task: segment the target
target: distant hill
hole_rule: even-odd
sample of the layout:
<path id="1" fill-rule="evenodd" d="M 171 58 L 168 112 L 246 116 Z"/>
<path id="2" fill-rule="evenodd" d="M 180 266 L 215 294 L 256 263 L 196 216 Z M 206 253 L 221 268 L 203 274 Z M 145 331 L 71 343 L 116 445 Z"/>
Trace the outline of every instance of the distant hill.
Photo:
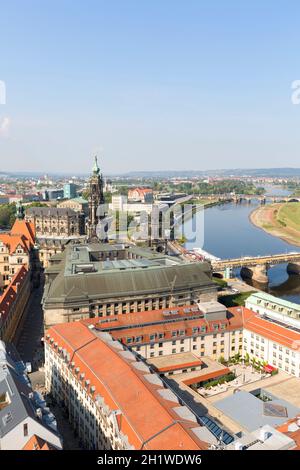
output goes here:
<path id="1" fill-rule="evenodd" d="M 300 168 L 288 168 L 253 168 L 245 169 L 241 168 L 233 169 L 196 170 L 168 170 L 162 171 L 158 170 L 146 171 L 132 171 L 125 173 L 112 173 L 106 174 L 103 176 L 110 177 L 133 178 L 161 178 L 184 177 L 204 177 L 213 176 L 229 177 L 233 176 L 248 177 L 278 177 L 276 178 L 300 177 Z M 0 171 L 0 177 L 11 177 L 23 179 L 32 177 L 33 178 L 41 177 L 44 173 L 42 172 L 8 172 Z M 83 177 L 87 177 L 88 173 L 85 174 L 73 173 L 44 172 L 55 179 L 62 177 L 69 177 L 74 176 Z"/>
<path id="2" fill-rule="evenodd" d="M 133 171 L 120 175 L 121 176 L 129 178 L 159 178 L 182 177 L 194 177 L 198 176 L 202 177 L 209 176 L 235 176 L 268 177 L 300 177 L 300 168 L 267 168 L 265 169 L 229 169 L 207 170 L 191 170 L 177 171 L 173 170 L 161 171 Z"/>

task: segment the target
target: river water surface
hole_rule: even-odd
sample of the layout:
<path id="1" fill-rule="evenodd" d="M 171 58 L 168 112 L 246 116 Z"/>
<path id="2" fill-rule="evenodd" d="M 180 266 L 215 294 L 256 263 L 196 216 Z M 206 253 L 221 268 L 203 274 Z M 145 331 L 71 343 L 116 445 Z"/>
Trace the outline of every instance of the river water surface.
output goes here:
<path id="1" fill-rule="evenodd" d="M 250 203 L 246 202 L 237 204 L 231 203 L 215 206 L 205 209 L 204 214 L 204 246 L 199 245 L 199 240 L 192 240 L 195 228 L 201 230 L 202 218 L 201 214 L 196 214 L 194 220 L 190 219 L 185 225 L 185 234 L 189 241 L 185 244 L 187 248 L 200 247 L 212 254 L 223 259 L 237 257 L 253 256 L 284 253 L 295 251 L 300 252 L 300 247 L 294 246 L 276 237 L 270 235 L 252 224 L 249 219 L 250 213 L 261 203 L 258 201 L 253 201 Z M 300 304 L 300 275 L 288 276 L 286 269 L 286 264 L 271 267 L 268 272 L 270 282 L 269 283 L 268 291 L 273 294 Z M 289 191 L 276 187 L 269 187 L 266 194 L 273 195 L 289 195 Z"/>

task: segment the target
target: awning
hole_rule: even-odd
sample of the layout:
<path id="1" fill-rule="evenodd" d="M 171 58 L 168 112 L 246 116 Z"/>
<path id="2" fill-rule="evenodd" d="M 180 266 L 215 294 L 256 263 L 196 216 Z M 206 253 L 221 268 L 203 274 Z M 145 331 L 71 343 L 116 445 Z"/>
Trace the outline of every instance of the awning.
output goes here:
<path id="1" fill-rule="evenodd" d="M 274 370 L 278 370 L 276 368 L 271 365 L 267 364 L 269 365 L 264 366 L 264 371 L 268 373 L 272 373 Z"/>

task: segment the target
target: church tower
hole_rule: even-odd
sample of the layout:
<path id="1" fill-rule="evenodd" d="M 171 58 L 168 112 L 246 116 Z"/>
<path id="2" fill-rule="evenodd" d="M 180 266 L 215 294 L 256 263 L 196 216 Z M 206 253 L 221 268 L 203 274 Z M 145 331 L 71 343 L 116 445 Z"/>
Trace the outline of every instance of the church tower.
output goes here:
<path id="1" fill-rule="evenodd" d="M 98 165 L 97 156 L 95 158 L 92 175 L 89 180 L 89 215 L 87 229 L 88 240 L 92 240 L 97 238 L 97 226 L 100 220 L 105 219 L 105 212 L 104 203 L 105 203 L 103 191 L 103 178 Z"/>

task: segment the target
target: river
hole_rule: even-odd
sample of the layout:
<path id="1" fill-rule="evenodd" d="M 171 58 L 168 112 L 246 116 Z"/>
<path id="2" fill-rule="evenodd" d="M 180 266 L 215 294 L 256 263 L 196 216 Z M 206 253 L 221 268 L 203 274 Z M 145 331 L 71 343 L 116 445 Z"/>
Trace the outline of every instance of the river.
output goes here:
<path id="1" fill-rule="evenodd" d="M 202 230 L 203 220 L 201 213 L 195 215 L 194 218 L 186 222 L 184 232 L 188 240 L 186 244 L 186 248 L 200 247 L 216 256 L 224 259 L 229 258 L 284 253 L 294 251 L 300 252 L 300 248 L 296 246 L 291 245 L 280 239 L 272 236 L 260 229 L 254 226 L 249 219 L 249 214 L 260 204 L 257 200 L 250 203 L 246 202 L 237 204 L 231 203 L 215 206 L 205 209 L 204 214 L 204 245 L 201 247 L 201 236 L 194 238 L 195 233 L 199 234 Z M 271 267 L 268 272 L 269 280 L 268 292 L 294 302 L 300 303 L 300 275 L 288 275 L 286 269 L 286 264 Z M 275 186 L 266 187 L 268 195 L 289 195 L 290 191 Z"/>

